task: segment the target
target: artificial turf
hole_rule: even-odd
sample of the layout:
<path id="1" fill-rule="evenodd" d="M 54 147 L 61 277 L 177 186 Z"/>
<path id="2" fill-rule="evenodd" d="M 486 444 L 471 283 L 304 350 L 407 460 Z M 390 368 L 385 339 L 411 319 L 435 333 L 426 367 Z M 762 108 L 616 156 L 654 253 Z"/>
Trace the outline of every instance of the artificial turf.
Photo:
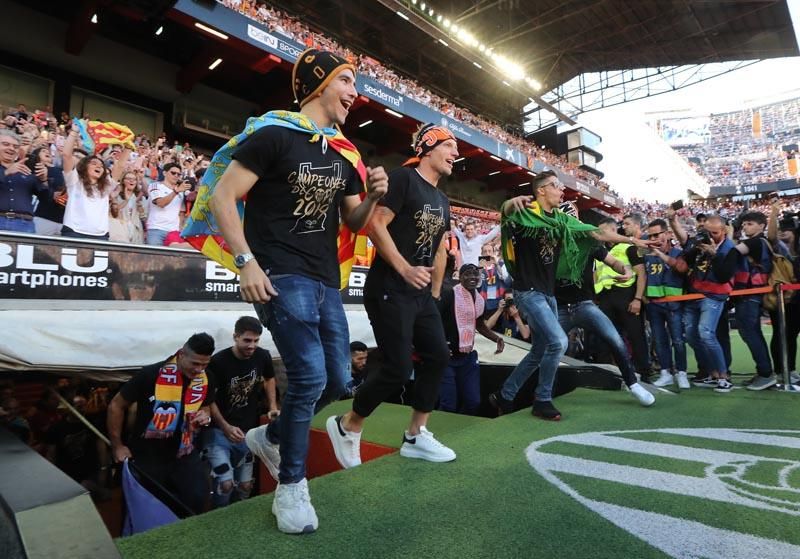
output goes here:
<path id="1" fill-rule="evenodd" d="M 433 413 L 431 429 L 459 454 L 455 463 L 440 464 L 404 459 L 396 453 L 353 468 L 309 481 L 311 495 L 321 523 L 318 532 L 303 537 L 280 534 L 270 511 L 272 495 L 261 496 L 153 531 L 116 541 L 124 558 L 180 557 L 373 558 L 501 558 L 534 557 L 584 558 L 715 557 L 800 557 L 797 502 L 794 498 L 799 491 L 800 450 L 722 440 L 713 429 L 757 429 L 768 439 L 776 429 L 800 430 L 800 398 L 772 391 L 719 394 L 707 389 L 693 389 L 676 396 L 663 395 L 652 408 L 640 408 L 628 393 L 579 389 L 555 400 L 564 417 L 559 423 L 537 420 L 526 410 L 489 421 Z M 734 467 L 716 465 L 717 479 L 704 480 L 701 464 L 707 464 L 705 456 L 739 454 L 758 456 L 741 480 L 725 480 Z M 397 445 L 397 428 L 406 425 L 408 408 L 384 405 L 384 419 L 367 428 L 371 438 L 391 437 L 392 447 Z M 594 512 L 591 506 L 614 511 L 629 511 L 631 525 L 644 513 L 664 523 L 663 531 L 652 523 L 642 529 L 656 534 L 653 539 L 618 527 L 626 523 Z M 645 478 L 638 486 L 627 479 L 601 479 L 604 465 L 611 473 L 628 468 Z M 660 485 L 658 474 L 698 488 L 696 493 L 675 493 Z M 601 436 L 614 440 L 617 448 L 604 447 L 585 433 L 639 430 L 645 433 Z M 580 463 L 574 471 L 541 470 L 544 458 Z M 704 429 L 697 432 L 678 434 L 653 432 L 654 429 Z M 664 454 L 661 460 L 641 450 L 648 443 Z M 540 454 L 528 461 L 532 443 L 553 438 L 536 449 Z M 700 538 L 690 529 L 694 526 L 715 528 Z M 327 408 L 315 421 L 316 426 L 326 417 L 343 410 Z M 741 504 L 748 494 L 768 506 Z M 674 524 L 675 518 L 688 520 L 686 533 Z M 703 495 L 711 487 L 720 487 L 716 497 Z M 736 498 L 729 502 L 718 495 L 727 490 Z M 689 544 L 690 553 L 673 551 Z M 738 546 L 738 536 L 752 539 Z M 656 474 L 648 485 L 648 473 Z"/>

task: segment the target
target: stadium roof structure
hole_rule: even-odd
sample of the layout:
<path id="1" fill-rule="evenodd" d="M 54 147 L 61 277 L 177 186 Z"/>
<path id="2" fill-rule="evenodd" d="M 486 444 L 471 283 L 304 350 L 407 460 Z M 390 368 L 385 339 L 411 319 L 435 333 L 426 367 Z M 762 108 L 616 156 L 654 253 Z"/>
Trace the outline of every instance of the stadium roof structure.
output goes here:
<path id="1" fill-rule="evenodd" d="M 677 89 L 747 65 L 741 62 L 799 55 L 787 0 L 427 0 L 277 0 L 289 12 L 302 17 L 303 21 L 359 51 L 369 54 L 455 102 L 505 124 L 520 123 L 521 108 L 535 101 L 537 107 L 528 106 L 529 131 L 562 120 L 567 122 L 579 113 Z M 493 55 L 501 52 L 519 64 L 538 90 L 522 79 L 511 81 L 493 63 Z M 452 26 L 469 31 L 469 36 L 453 33 Z"/>

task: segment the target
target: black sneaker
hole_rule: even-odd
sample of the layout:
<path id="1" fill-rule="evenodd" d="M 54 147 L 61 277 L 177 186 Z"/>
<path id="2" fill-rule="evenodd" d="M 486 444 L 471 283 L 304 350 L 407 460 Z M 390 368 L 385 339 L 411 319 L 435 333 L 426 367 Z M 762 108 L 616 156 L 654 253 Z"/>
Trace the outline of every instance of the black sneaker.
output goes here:
<path id="1" fill-rule="evenodd" d="M 692 382 L 693 386 L 701 388 L 717 388 L 718 382 L 719 379 L 714 378 L 710 376 L 705 377 L 701 379 L 694 378 Z"/>
<path id="2" fill-rule="evenodd" d="M 501 395 L 500 391 L 489 394 L 489 403 L 497 410 L 498 416 L 508 414 L 513 412 L 513 402 L 505 399 Z"/>
<path id="3" fill-rule="evenodd" d="M 532 414 L 546 420 L 557 421 L 561 419 L 561 413 L 553 406 L 552 401 L 547 401 L 534 401 L 532 409 Z"/>

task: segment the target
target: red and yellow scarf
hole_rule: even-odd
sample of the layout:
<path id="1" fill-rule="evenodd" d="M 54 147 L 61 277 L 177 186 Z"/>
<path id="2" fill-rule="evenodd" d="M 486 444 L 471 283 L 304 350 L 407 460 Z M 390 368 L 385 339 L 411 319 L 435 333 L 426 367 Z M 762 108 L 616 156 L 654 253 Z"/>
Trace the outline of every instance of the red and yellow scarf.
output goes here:
<path id="1" fill-rule="evenodd" d="M 205 372 L 192 379 L 187 390 L 183 394 L 183 387 L 184 377 L 177 365 L 177 355 L 173 355 L 162 366 L 159 370 L 155 387 L 153 416 L 144 434 L 144 438 L 153 439 L 162 439 L 171 438 L 175 433 L 178 423 L 178 418 L 182 418 L 181 440 L 177 455 L 182 456 L 192 453 L 195 430 L 192 420 L 195 413 L 199 410 L 206 398 L 208 391 L 208 379 Z"/>

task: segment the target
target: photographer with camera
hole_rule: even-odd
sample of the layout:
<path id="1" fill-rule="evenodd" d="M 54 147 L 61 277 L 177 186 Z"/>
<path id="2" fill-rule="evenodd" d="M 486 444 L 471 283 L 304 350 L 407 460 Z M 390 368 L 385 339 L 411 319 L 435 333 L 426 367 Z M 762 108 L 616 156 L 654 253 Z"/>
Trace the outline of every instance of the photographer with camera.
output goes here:
<path id="1" fill-rule="evenodd" d="M 733 289 L 733 278 L 736 268 L 739 252 L 733 249 L 735 245 L 727 236 L 727 225 L 719 215 L 709 215 L 706 220 L 704 228 L 688 241 L 685 249 L 677 258 L 669 257 L 665 262 L 681 274 L 689 274 L 689 293 L 698 293 L 705 295 L 703 299 L 687 301 L 684 306 L 684 328 L 687 341 L 694 351 L 698 364 L 706 373 L 706 378 L 694 382 L 695 386 L 713 388 L 716 392 L 725 393 L 732 391 L 733 386 L 728 377 L 728 365 L 716 331 L 730 293 Z"/>
<path id="2" fill-rule="evenodd" d="M 148 245 L 163 246 L 169 232 L 180 230 L 181 220 L 181 215 L 184 214 L 185 193 L 192 189 L 192 183 L 182 180 L 181 166 L 176 163 L 167 163 L 163 169 L 164 177 L 163 182 L 154 182 L 150 184 L 148 192 L 149 204 L 147 222 L 146 242 Z"/>
<path id="3" fill-rule="evenodd" d="M 504 293 L 504 297 L 499 301 L 498 306 L 494 313 L 486 319 L 486 323 L 489 329 L 502 334 L 506 336 L 515 338 L 524 341 L 530 341 L 530 328 L 524 321 L 514 303 L 513 292 L 509 290 Z"/>

